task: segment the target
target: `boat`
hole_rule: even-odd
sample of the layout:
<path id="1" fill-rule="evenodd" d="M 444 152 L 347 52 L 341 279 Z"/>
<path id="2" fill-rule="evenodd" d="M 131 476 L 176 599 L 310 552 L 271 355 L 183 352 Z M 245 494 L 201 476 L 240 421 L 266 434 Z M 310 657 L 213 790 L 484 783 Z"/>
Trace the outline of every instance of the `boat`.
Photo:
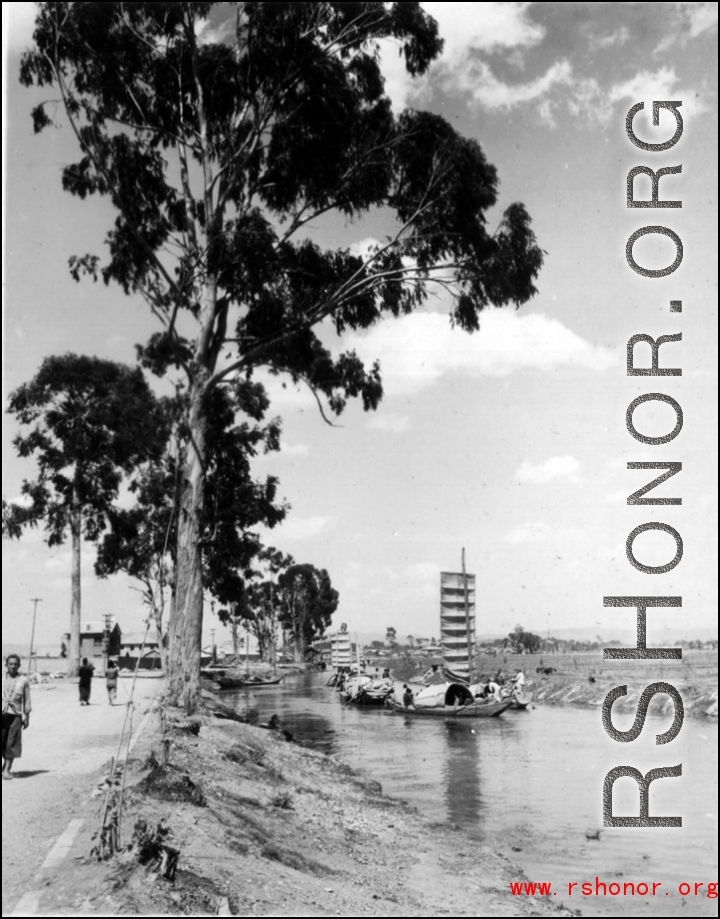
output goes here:
<path id="1" fill-rule="evenodd" d="M 206 668 L 201 671 L 201 676 L 217 685 L 222 689 L 230 689 L 250 687 L 257 688 L 277 685 L 283 680 L 284 674 L 270 678 L 255 676 L 246 672 L 240 672 L 217 668 Z"/>
<path id="2" fill-rule="evenodd" d="M 533 697 L 533 692 L 526 692 L 520 689 L 516 689 L 510 697 L 511 701 L 511 709 L 518 710 L 525 710 L 531 702 Z"/>
<path id="3" fill-rule="evenodd" d="M 408 695 L 409 687 L 404 686 L 402 700 L 396 695 L 388 699 L 388 705 L 393 711 L 410 717 L 473 718 L 497 717 L 513 705 L 513 698 L 499 699 L 478 698 L 471 684 L 474 671 L 473 650 L 475 639 L 475 612 L 476 582 L 475 575 L 467 574 L 465 567 L 465 553 L 463 548 L 461 572 L 440 572 L 440 620 L 443 661 L 442 669 L 434 666 L 431 674 L 426 674 L 427 684 Z"/>
<path id="4" fill-rule="evenodd" d="M 429 707 L 423 708 L 407 708 L 402 704 L 391 698 L 387 703 L 394 712 L 412 717 L 437 717 L 454 719 L 455 718 L 475 718 L 498 717 L 512 705 L 512 701 L 494 702 L 477 701 L 464 706 L 445 706 L 433 708 Z"/>
<path id="5" fill-rule="evenodd" d="M 394 687 L 391 680 L 382 678 L 376 679 L 366 674 L 358 674 L 350 677 L 345 683 L 341 698 L 345 703 L 364 706 L 383 706 L 393 692 Z"/>

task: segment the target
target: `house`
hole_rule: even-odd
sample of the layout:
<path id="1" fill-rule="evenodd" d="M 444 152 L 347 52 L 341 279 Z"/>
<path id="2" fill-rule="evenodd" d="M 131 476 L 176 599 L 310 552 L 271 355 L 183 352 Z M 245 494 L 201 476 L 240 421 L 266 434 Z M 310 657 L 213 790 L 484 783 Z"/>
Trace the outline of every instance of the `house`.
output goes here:
<path id="1" fill-rule="evenodd" d="M 123 635 L 120 645 L 120 654 L 118 658 L 118 664 L 121 669 L 135 670 L 139 663 L 139 670 L 158 670 L 162 669 L 160 650 L 160 644 L 157 638 L 157 633 L 153 630 L 146 631 L 133 632 Z M 166 639 L 163 644 L 167 645 Z"/>
<path id="2" fill-rule="evenodd" d="M 87 622 L 81 625 L 80 636 L 80 658 L 86 657 L 90 660 L 97 659 L 102 659 L 105 655 L 114 656 L 120 653 L 122 636 L 120 625 L 110 622 L 108 631 L 106 633 L 106 623 L 102 620 Z M 107 647 L 105 644 L 107 639 Z"/>
<path id="3" fill-rule="evenodd" d="M 123 654 L 131 654 L 135 652 L 140 652 L 141 648 L 145 651 L 159 649 L 159 643 L 156 632 L 149 630 L 147 632 L 143 631 L 126 633 L 122 638 L 120 644 L 121 650 Z"/>

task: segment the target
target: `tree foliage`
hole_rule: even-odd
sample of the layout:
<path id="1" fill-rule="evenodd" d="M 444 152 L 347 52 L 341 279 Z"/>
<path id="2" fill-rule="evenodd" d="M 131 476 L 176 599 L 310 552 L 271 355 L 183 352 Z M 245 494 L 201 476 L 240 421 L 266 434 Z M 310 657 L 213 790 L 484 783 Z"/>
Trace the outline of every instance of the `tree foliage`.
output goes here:
<path id="1" fill-rule="evenodd" d="M 542 638 L 535 634 L 525 630 L 521 624 L 517 624 L 506 640 L 505 640 L 516 653 L 535 653 L 540 650 L 543 644 Z"/>
<path id="2" fill-rule="evenodd" d="M 319 570 L 310 564 L 293 564 L 280 574 L 277 587 L 278 609 L 278 620 L 290 636 L 295 650 L 296 660 L 303 661 L 308 647 L 315 640 L 323 636 L 339 603 L 339 592 L 333 588 L 328 572 L 323 569 Z"/>
<path id="3" fill-rule="evenodd" d="M 478 330 L 480 312 L 490 305 L 521 304 L 531 298 L 542 259 L 524 206 L 511 203 L 493 232 L 484 214 L 497 203 L 497 174 L 476 141 L 461 137 L 442 117 L 410 109 L 396 116 L 385 93 L 377 42 L 392 39 L 412 76 L 423 74 L 442 49 L 435 21 L 415 2 L 79 3 L 39 2 L 33 48 L 21 61 L 23 83 L 56 86 L 80 149 L 79 159 L 63 168 L 63 187 L 74 196 L 107 195 L 117 215 L 106 237 L 108 259 L 92 253 L 71 258 L 70 270 L 77 279 L 86 273 L 145 297 L 162 327 L 141 350 L 142 360 L 160 374 L 175 365 L 187 373 L 189 442 L 182 470 L 175 630 L 183 651 L 170 672 L 170 697 L 192 707 L 199 697 L 199 657 L 202 628 L 203 566 L 200 544 L 206 493 L 210 392 L 225 384 L 231 394 L 260 367 L 306 382 L 333 413 L 340 414 L 349 398 L 360 398 L 366 410 L 376 407 L 383 393 L 379 365 L 365 366 L 355 352 L 333 353 L 317 333 L 322 322 L 341 332 L 368 328 L 383 318 L 413 312 L 435 289 L 447 292 L 452 322 L 469 331 Z M 332 211 L 350 221 L 380 210 L 394 229 L 363 258 L 347 248 L 324 249 L 308 237 L 308 226 Z M 49 127 L 54 109 L 43 103 L 32 112 L 36 131 Z"/>
<path id="4" fill-rule="evenodd" d="M 224 390 L 214 390 L 210 396 L 208 451 L 206 462 L 207 495 L 202 530 L 203 581 L 207 592 L 222 604 L 244 610 L 246 599 L 246 581 L 255 576 L 254 559 L 264 550 L 255 526 L 274 527 L 284 518 L 288 508 L 277 500 L 278 481 L 273 475 L 259 481 L 251 476 L 250 460 L 260 453 L 278 449 L 280 428 L 277 418 L 261 425 L 268 404 L 265 394 L 250 382 L 237 387 L 236 398 L 242 395 L 247 409 L 245 417 L 250 420 L 250 410 L 255 419 L 236 424 L 232 400 Z M 101 578 L 122 571 L 141 582 L 145 601 L 150 607 L 160 629 L 164 607 L 164 586 L 175 590 L 176 554 L 181 461 L 189 434 L 185 420 L 186 397 L 180 392 L 175 399 L 164 401 L 166 416 L 173 432 L 164 455 L 140 470 L 130 486 L 137 500 L 132 508 L 114 508 L 109 517 L 110 529 L 100 544 L 95 570 Z M 230 614 L 223 608 L 221 616 Z"/>
<path id="5" fill-rule="evenodd" d="M 70 668 L 78 666 L 80 618 L 80 537 L 96 542 L 108 525 L 123 476 L 131 474 L 143 461 L 160 457 L 167 435 L 164 411 L 147 384 L 141 370 L 97 358 L 68 354 L 45 359 L 34 378 L 11 393 L 8 410 L 25 430 L 12 441 L 20 457 L 34 458 L 39 474 L 33 481 L 25 480 L 21 488 L 26 502 L 7 507 L 7 530 L 16 536 L 22 527 L 44 524 L 48 546 L 60 545 L 70 531 L 72 542 L 72 588 Z"/>

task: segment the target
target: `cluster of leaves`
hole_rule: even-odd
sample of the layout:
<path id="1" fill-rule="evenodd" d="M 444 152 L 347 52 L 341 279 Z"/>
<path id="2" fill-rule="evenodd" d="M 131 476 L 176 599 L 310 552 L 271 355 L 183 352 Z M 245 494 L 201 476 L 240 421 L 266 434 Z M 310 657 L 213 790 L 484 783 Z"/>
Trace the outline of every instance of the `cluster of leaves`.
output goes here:
<path id="1" fill-rule="evenodd" d="M 287 568 L 278 578 L 278 618 L 283 628 L 287 630 L 292 638 L 296 653 L 300 660 L 304 659 L 306 649 L 316 639 L 323 636 L 339 603 L 339 592 L 333 588 L 329 574 L 325 569 L 318 569 L 310 564 L 294 564 Z"/>
<path id="2" fill-rule="evenodd" d="M 44 521 L 49 546 L 63 543 L 69 528 L 79 526 L 87 539 L 95 541 L 106 528 L 123 476 L 132 473 L 141 462 L 159 459 L 165 446 L 168 428 L 163 406 L 153 395 L 140 369 L 92 357 L 68 354 L 45 359 L 35 377 L 11 393 L 8 410 L 26 431 L 17 435 L 13 442 L 19 456 L 35 458 L 39 474 L 34 481 L 25 481 L 21 487 L 25 502 L 12 505 L 3 504 L 3 530 L 17 536 L 24 525 L 36 526 Z"/>
<path id="3" fill-rule="evenodd" d="M 209 394 L 206 469 L 207 500 L 205 505 L 202 530 L 204 582 L 209 593 L 223 604 L 243 604 L 246 580 L 253 574 L 253 561 L 263 547 L 260 538 L 252 528 L 261 525 L 272 528 L 284 519 L 289 507 L 277 500 L 278 481 L 272 475 L 261 481 L 252 478 L 250 460 L 260 453 L 279 449 L 280 426 L 278 418 L 261 425 L 269 404 L 262 386 L 244 380 L 236 385 L 232 396 L 225 387 L 216 389 Z M 177 538 L 179 489 L 182 454 L 189 435 L 184 413 L 187 395 L 179 392 L 174 400 L 167 400 L 166 409 L 172 421 L 172 433 L 164 457 L 142 468 L 131 485 L 136 504 L 130 509 L 115 508 L 111 514 L 112 528 L 100 544 L 95 568 L 98 575 L 104 577 L 122 571 L 146 585 L 148 595 L 157 597 L 156 582 L 160 580 L 173 587 Z M 234 404 L 242 404 L 246 421 L 236 425 Z"/>

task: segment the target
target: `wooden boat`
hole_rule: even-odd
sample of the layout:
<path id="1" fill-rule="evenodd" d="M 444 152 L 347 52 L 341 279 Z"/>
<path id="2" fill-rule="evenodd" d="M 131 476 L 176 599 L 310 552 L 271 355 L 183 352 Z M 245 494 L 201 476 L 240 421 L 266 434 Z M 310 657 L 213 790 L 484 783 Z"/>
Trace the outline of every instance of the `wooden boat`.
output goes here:
<path id="1" fill-rule="evenodd" d="M 278 685 L 282 680 L 284 675 L 269 679 L 256 678 L 245 676 L 240 677 L 234 676 L 227 676 L 213 675 L 212 679 L 223 689 L 244 688 L 248 687 L 259 688 Z"/>
<path id="2" fill-rule="evenodd" d="M 498 717 L 512 705 L 512 700 L 505 700 L 501 702 L 489 701 L 477 701 L 463 705 L 455 705 L 407 707 L 391 697 L 387 703 L 394 712 L 412 717 L 459 718 L 479 718 Z"/>
<path id="3" fill-rule="evenodd" d="M 350 678 L 346 684 L 341 697 L 345 703 L 363 706 L 383 706 L 385 702 L 393 692 L 395 686 L 389 679 L 375 679 L 368 675 L 357 675 Z"/>
<path id="4" fill-rule="evenodd" d="M 525 710 L 532 700 L 533 695 L 532 692 L 527 692 L 520 690 L 516 690 L 511 697 L 511 709 L 520 710 Z"/>

